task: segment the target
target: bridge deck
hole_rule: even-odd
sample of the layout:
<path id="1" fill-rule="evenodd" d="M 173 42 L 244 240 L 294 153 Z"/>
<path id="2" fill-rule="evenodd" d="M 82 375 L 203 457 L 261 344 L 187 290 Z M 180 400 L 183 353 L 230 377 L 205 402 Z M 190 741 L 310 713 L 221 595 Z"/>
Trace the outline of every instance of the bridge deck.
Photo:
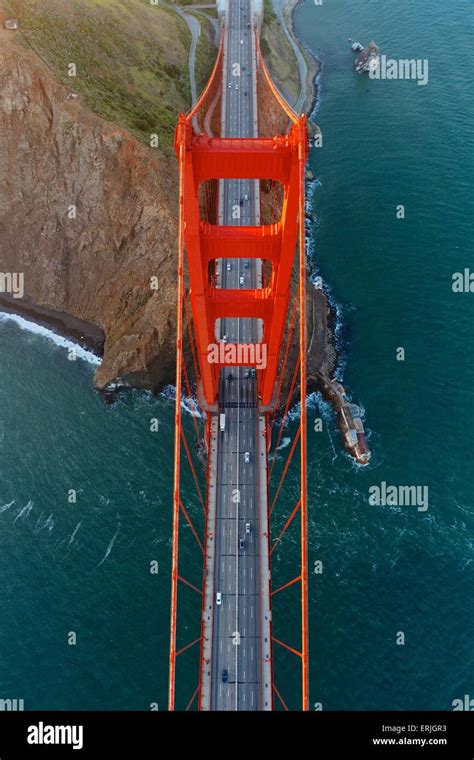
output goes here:
<path id="1" fill-rule="evenodd" d="M 272 706 L 270 579 L 267 489 L 267 457 L 264 415 L 259 410 L 256 380 L 245 367 L 229 367 L 221 371 L 219 398 L 219 414 L 225 414 L 225 430 L 221 430 L 218 415 L 212 419 L 208 498 L 208 521 L 206 541 L 206 575 L 203 621 L 204 646 L 201 679 L 201 710 L 270 710 Z M 251 0 L 229 0 L 225 35 L 222 122 L 222 134 L 227 137 L 257 137 L 256 55 L 253 31 L 246 26 L 253 23 Z M 221 225 L 259 225 L 259 185 L 252 179 L 229 179 L 220 182 L 219 220 Z M 221 261 L 218 267 L 221 289 L 261 288 L 261 260 L 234 258 Z M 247 318 L 227 318 L 220 321 L 218 337 L 232 343 L 249 343 L 261 340 L 261 321 Z M 240 76 L 235 75 L 235 63 L 240 65 Z M 221 604 L 215 603 L 218 592 L 221 596 Z M 235 219 L 236 206 L 241 217 Z"/>

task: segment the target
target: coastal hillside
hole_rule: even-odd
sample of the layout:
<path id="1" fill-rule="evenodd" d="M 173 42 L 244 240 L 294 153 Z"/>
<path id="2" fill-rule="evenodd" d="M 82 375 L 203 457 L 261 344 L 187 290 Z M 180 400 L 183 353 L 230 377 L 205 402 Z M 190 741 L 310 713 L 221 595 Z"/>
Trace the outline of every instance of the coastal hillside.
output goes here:
<path id="1" fill-rule="evenodd" d="M 260 44 L 262 52 L 272 78 L 290 104 L 295 104 L 300 91 L 300 79 L 295 54 L 283 30 L 279 19 L 272 6 L 272 0 L 264 0 L 263 6 L 264 10 Z"/>
<path id="2" fill-rule="evenodd" d="M 0 270 L 25 273 L 25 304 L 80 318 L 100 328 L 105 335 L 104 360 L 95 377 L 99 388 L 118 378 L 139 387 L 159 387 L 174 377 L 177 204 L 177 167 L 171 147 L 177 113 L 189 107 L 188 53 L 191 37 L 185 22 L 176 12 L 138 0 L 77 0 L 72 4 L 57 0 L 11 0 L 0 3 L 0 155 L 3 168 L 0 181 Z M 200 44 L 197 51 L 196 74 L 205 77 L 214 60 Z M 2 29 L 5 17 L 18 17 L 19 31 Z M 150 134 L 158 134 L 158 147 L 150 147 Z M 76 77 L 67 76 L 70 62 L 76 65 Z M 156 289 L 149 288 L 153 276 Z"/>
<path id="3" fill-rule="evenodd" d="M 191 35 L 183 19 L 163 4 L 153 6 L 143 0 L 78 0 L 72 3 L 61 0 L 6 0 L 5 6 L 9 13 L 19 19 L 18 38 L 23 47 L 31 47 L 48 65 L 59 81 L 80 94 L 91 109 L 106 119 L 120 124 L 148 145 L 150 132 L 159 132 L 163 149 L 171 148 L 176 112 L 187 108 L 191 100 L 187 66 L 187 58 Z M 70 76 L 68 67 L 72 62 L 76 68 L 76 76 Z"/>

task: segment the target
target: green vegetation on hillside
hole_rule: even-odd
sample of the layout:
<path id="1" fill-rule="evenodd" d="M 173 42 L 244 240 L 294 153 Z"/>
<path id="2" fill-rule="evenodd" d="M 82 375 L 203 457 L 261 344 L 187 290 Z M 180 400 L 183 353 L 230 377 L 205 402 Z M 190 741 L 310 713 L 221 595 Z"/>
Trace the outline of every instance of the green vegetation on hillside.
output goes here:
<path id="1" fill-rule="evenodd" d="M 204 13 L 210 17 L 216 19 L 220 18 L 219 17 L 217 10 L 217 6 L 216 8 L 207 8 L 202 10 L 201 12 Z"/>
<path id="2" fill-rule="evenodd" d="M 260 43 L 262 53 L 271 75 L 281 91 L 290 102 L 296 102 L 300 89 L 299 72 L 295 55 L 276 14 L 273 9 L 271 0 L 264 0 L 264 13 Z"/>
<path id="3" fill-rule="evenodd" d="M 122 125 L 147 145 L 153 132 L 159 135 L 160 145 L 166 152 L 171 150 L 177 113 L 190 107 L 190 91 L 188 75 L 188 57 L 191 35 L 184 21 L 177 13 L 160 2 L 158 6 L 151 6 L 147 0 L 41 0 L 9 0 L 6 4 L 11 14 L 19 18 L 21 39 L 32 47 L 45 61 L 61 81 L 83 96 L 90 108 L 104 118 Z M 198 46 L 196 66 L 198 83 L 210 72 L 216 54 L 209 49 L 205 38 Z M 77 76 L 68 76 L 68 65 L 76 64 Z"/>
<path id="4" fill-rule="evenodd" d="M 278 24 L 278 19 L 276 14 L 273 9 L 272 5 L 271 0 L 264 0 L 263 7 L 264 14 L 263 19 L 264 17 L 264 23 L 269 24 L 273 22 L 277 22 Z"/>

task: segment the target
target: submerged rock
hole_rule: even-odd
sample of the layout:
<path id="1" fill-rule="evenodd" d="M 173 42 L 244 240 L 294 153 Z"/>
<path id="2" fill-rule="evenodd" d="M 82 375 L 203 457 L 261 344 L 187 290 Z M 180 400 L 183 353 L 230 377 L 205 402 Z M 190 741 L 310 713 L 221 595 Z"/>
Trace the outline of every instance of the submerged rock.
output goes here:
<path id="1" fill-rule="evenodd" d="M 371 41 L 360 53 L 357 57 L 354 64 L 354 71 L 358 74 L 372 71 L 378 67 L 380 63 L 380 58 L 379 49 L 375 42 Z"/>
<path id="2" fill-rule="evenodd" d="M 320 128 L 316 123 L 312 121 L 308 121 L 307 124 L 309 136 L 309 141 L 311 146 L 316 147 L 322 147 L 322 134 Z"/>

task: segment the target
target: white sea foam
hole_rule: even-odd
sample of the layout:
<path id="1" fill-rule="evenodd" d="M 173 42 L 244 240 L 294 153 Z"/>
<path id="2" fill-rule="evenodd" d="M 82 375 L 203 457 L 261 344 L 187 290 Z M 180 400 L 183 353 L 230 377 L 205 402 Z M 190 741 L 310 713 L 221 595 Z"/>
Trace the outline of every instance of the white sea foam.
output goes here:
<path id="1" fill-rule="evenodd" d="M 30 499 L 26 505 L 19 510 L 13 522 L 14 525 L 17 521 L 17 520 L 24 516 L 27 517 L 30 513 L 33 507 L 33 504 Z"/>
<path id="2" fill-rule="evenodd" d="M 15 502 L 15 500 L 12 500 L 12 501 L 6 504 L 2 505 L 0 505 L 0 513 L 2 513 L 8 510 Z"/>
<path id="3" fill-rule="evenodd" d="M 110 541 L 105 553 L 104 557 L 102 559 L 96 566 L 96 568 L 100 567 L 103 564 L 110 554 L 114 545 L 116 539 L 118 535 L 120 530 L 120 526 L 119 525 L 116 532 Z"/>
<path id="4" fill-rule="evenodd" d="M 8 322 L 13 322 L 21 329 L 47 339 L 54 343 L 58 346 L 67 350 L 75 350 L 76 357 L 96 366 L 101 365 L 101 358 L 73 341 L 62 336 L 56 333 L 52 330 L 18 315 L 5 312 L 0 312 L 0 324 Z"/>
<path id="5" fill-rule="evenodd" d="M 79 530 L 81 525 L 82 525 L 82 521 L 80 521 L 76 526 L 71 536 L 70 537 L 68 544 L 68 548 L 73 543 L 76 536 Z"/>
<path id="6" fill-rule="evenodd" d="M 46 520 L 40 526 L 39 524 L 41 519 L 44 513 L 42 512 L 36 524 L 35 533 L 39 533 L 46 527 L 50 533 L 54 529 L 55 523 L 53 517 L 53 513 L 50 514 Z"/>
<path id="7" fill-rule="evenodd" d="M 198 407 L 197 402 L 194 398 L 190 398 L 182 393 L 181 400 L 181 408 L 186 412 L 197 418 L 202 418 L 202 414 Z M 172 385 L 167 385 L 161 393 L 161 396 L 166 399 L 176 401 L 176 386 Z"/>

